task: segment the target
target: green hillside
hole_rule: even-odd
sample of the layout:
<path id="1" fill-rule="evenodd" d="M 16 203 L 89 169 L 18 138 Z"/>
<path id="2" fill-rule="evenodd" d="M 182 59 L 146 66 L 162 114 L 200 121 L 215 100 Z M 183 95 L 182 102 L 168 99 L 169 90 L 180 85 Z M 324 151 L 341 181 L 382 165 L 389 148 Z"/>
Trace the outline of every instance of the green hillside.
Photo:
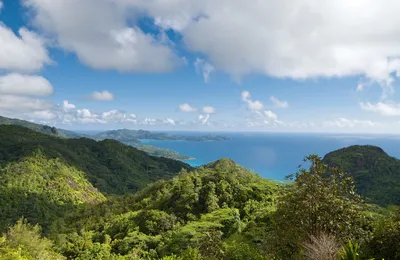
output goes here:
<path id="1" fill-rule="evenodd" d="M 53 127 L 37 124 L 23 120 L 15 119 L 8 118 L 0 116 L 0 125 L 12 125 L 24 127 L 32 130 L 38 132 L 45 134 L 62 138 L 88 138 L 98 140 L 102 140 L 109 139 L 116 140 L 124 144 L 136 147 L 138 149 L 145 152 L 150 155 L 158 157 L 163 157 L 183 161 L 192 159 L 191 157 L 184 155 L 178 153 L 173 151 L 161 148 L 148 145 L 141 145 L 141 142 L 136 138 L 139 136 L 143 136 L 139 133 L 152 133 L 150 132 L 141 130 L 137 131 L 133 130 L 118 130 L 105 132 L 95 135 L 96 136 L 87 135 Z"/>
<path id="2" fill-rule="evenodd" d="M 0 163 L 4 164 L 14 161 L 18 161 L 21 157 L 29 156 L 39 149 L 43 154 L 49 158 L 57 158 L 85 173 L 85 177 L 99 190 L 108 194 L 121 194 L 135 192 L 149 184 L 160 179 L 166 179 L 175 176 L 182 168 L 190 170 L 190 166 L 181 162 L 169 159 L 153 157 L 133 147 L 127 146 L 113 140 L 107 140 L 99 142 L 89 139 L 84 138 L 78 139 L 61 139 L 27 129 L 22 127 L 14 126 L 0 126 Z"/>
<path id="3" fill-rule="evenodd" d="M 306 158 L 306 165 L 310 165 L 310 169 L 300 169 L 294 176 L 294 181 L 287 184 L 266 179 L 245 169 L 229 159 L 222 159 L 194 169 L 178 161 L 150 156 L 134 148 L 113 140 L 95 141 L 91 139 L 68 139 L 55 137 L 17 126 L 0 126 L 0 233 L 0 259 L 31 260 L 53 259 L 96 260 L 206 260 L 333 259 L 400 259 L 400 209 L 395 207 L 386 208 L 364 203 L 356 192 L 352 178 L 336 168 L 330 166 L 324 162 L 341 164 L 348 169 L 369 169 L 368 174 L 377 171 L 383 176 L 394 173 L 396 159 L 387 156 L 381 149 L 374 147 L 353 147 L 328 154 L 323 162 L 318 156 L 311 155 Z M 378 178 L 374 185 L 382 185 L 379 180 L 387 180 Z"/>
<path id="4" fill-rule="evenodd" d="M 323 160 L 327 164 L 338 167 L 353 177 L 358 193 L 366 198 L 367 201 L 373 203 L 383 205 L 393 204 L 396 205 L 400 205 L 400 160 L 397 159 L 386 154 L 381 148 L 373 146 L 351 146 L 339 150 L 328 153 Z"/>
<path id="5" fill-rule="evenodd" d="M 91 237 L 87 243 L 94 244 L 108 237 L 108 251 L 128 257 L 135 256 L 139 259 L 157 259 L 171 254 L 182 255 L 186 254 L 188 259 L 206 259 L 208 254 L 219 254 L 219 250 L 225 250 L 225 246 L 238 249 L 239 253 L 229 248 L 230 254 L 240 258 L 222 258 L 226 259 L 240 259 L 246 255 L 255 259 L 263 259 L 257 248 L 261 245 L 259 234 L 269 215 L 276 209 L 276 202 L 281 185 L 275 182 L 262 179 L 261 177 L 248 171 L 229 160 L 223 158 L 209 166 L 200 168 L 190 173 L 184 171 L 178 176 L 172 179 L 159 181 L 136 194 L 108 202 L 96 212 L 104 212 L 99 215 L 93 214 L 93 210 L 79 212 L 79 216 L 69 217 L 74 220 L 79 217 L 80 221 L 71 224 L 67 230 L 71 228 L 91 230 Z M 60 250 L 63 254 L 72 258 L 88 254 L 89 248 L 65 247 L 69 244 L 74 244 L 83 239 L 78 236 L 68 233 L 58 238 Z M 216 239 L 213 245 L 209 245 L 209 239 Z M 203 258 L 191 258 L 198 256 L 202 253 Z M 223 259 L 211 257 L 210 259 Z"/>
<path id="6" fill-rule="evenodd" d="M 97 204 L 106 200 L 105 196 L 101 193 L 85 178 L 85 174 L 81 171 L 72 166 L 70 166 L 58 159 L 49 159 L 43 154 L 37 152 L 27 157 L 23 158 L 17 162 L 13 162 L 8 164 L 0 170 L 0 203 L 1 207 L 0 214 L 0 228 L 16 222 L 22 215 L 35 223 L 39 223 L 43 226 L 47 226 L 57 218 L 61 216 L 64 210 L 70 210 L 75 206 L 81 204 Z"/>
<path id="7" fill-rule="evenodd" d="M 51 127 L 46 125 L 42 125 L 29 122 L 24 120 L 14 119 L 9 118 L 0 116 L 0 125 L 13 125 L 25 127 L 37 132 L 54 136 L 66 138 L 80 138 L 85 136 L 81 134 L 79 134 L 71 131 L 55 128 L 57 127 Z"/>

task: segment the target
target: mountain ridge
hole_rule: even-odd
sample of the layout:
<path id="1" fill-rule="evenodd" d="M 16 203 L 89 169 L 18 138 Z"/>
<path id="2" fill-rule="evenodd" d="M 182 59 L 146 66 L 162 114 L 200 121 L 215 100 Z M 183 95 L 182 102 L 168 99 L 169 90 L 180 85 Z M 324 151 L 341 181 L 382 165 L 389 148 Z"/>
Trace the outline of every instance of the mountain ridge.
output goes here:
<path id="1" fill-rule="evenodd" d="M 367 199 L 368 202 L 375 203 L 382 205 L 386 205 L 391 204 L 400 205 L 400 160 L 394 157 L 389 156 L 382 148 L 370 145 L 354 145 L 330 152 L 324 156 L 323 161 L 329 165 L 337 167 L 346 172 L 353 178 L 358 192 Z"/>

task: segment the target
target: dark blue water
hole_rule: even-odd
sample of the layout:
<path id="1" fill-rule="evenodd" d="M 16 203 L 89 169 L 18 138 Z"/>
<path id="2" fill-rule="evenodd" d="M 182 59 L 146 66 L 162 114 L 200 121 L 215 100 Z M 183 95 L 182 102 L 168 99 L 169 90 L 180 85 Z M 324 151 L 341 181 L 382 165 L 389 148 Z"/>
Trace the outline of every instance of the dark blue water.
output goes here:
<path id="1" fill-rule="evenodd" d="M 322 157 L 327 153 L 334 150 L 352 145 L 358 144 L 362 145 L 366 144 L 379 146 L 385 150 L 389 155 L 400 158 L 400 136 L 354 135 L 288 134 L 233 133 L 232 133 L 224 133 L 219 135 L 229 136 L 232 140 L 216 142 L 211 141 L 207 142 L 175 141 L 160 141 L 144 140 L 145 143 L 176 151 L 182 154 L 188 155 L 197 158 L 195 160 L 187 162 L 195 167 L 222 158 L 230 158 L 245 167 L 266 178 L 271 178 L 279 180 L 283 180 L 286 175 L 293 173 L 297 170 L 297 166 L 302 163 L 304 156 L 311 154 L 316 154 Z M 178 134 L 202 135 L 208 133 L 181 133 Z"/>

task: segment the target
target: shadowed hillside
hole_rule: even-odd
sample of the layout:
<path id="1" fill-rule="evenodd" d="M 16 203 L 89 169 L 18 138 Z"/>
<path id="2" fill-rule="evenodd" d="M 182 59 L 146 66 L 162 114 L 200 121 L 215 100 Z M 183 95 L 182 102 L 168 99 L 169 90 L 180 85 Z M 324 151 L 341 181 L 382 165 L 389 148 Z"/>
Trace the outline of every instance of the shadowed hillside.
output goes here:
<path id="1" fill-rule="evenodd" d="M 373 146 L 360 146 L 352 146 L 328 153 L 322 161 L 330 165 L 338 167 L 353 177 L 358 193 L 366 198 L 368 202 L 384 205 L 392 204 L 399 205 L 400 203 L 400 160 L 397 159 L 386 154 L 381 148 Z"/>

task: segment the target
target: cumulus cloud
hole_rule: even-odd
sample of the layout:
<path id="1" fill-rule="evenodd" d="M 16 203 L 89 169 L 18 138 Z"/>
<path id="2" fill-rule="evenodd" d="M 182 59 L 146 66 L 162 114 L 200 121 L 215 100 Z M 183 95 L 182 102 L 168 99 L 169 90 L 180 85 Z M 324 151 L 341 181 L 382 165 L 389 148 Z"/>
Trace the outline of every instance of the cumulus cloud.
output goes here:
<path id="1" fill-rule="evenodd" d="M 206 66 L 205 75 L 215 70 L 226 72 L 237 78 L 250 74 L 262 74 L 275 77 L 301 79 L 320 77 L 334 77 L 357 76 L 382 84 L 387 94 L 392 91 L 391 85 L 400 71 L 400 38 L 396 37 L 398 28 L 392 25 L 400 22 L 399 12 L 400 8 L 396 0 L 368 1 L 340 1 L 299 0 L 293 3 L 277 0 L 250 0 L 244 5 L 242 0 L 156 0 L 152 1 L 130 0 L 89 0 L 85 1 L 73 0 L 46 1 L 40 0 L 24 0 L 25 5 L 33 9 L 33 23 L 57 41 L 60 47 L 75 53 L 83 63 L 98 69 L 116 69 L 122 71 L 164 71 L 170 69 L 176 56 L 170 44 L 166 44 L 162 30 L 172 29 L 181 36 L 186 48 L 194 52 L 202 54 L 211 66 Z M 163 37 L 146 34 L 134 23 L 142 13 L 150 17 L 159 28 Z"/>
<path id="2" fill-rule="evenodd" d="M 56 118 L 57 116 L 56 114 L 51 111 L 47 110 L 42 110 L 44 111 L 35 111 L 30 114 L 29 113 L 29 117 L 33 119 L 44 120 L 52 120 Z"/>
<path id="3" fill-rule="evenodd" d="M 106 90 L 98 92 L 97 91 L 92 93 L 89 97 L 93 100 L 104 101 L 111 101 L 115 99 L 115 96 L 113 94 Z"/>
<path id="4" fill-rule="evenodd" d="M 49 110 L 55 106 L 51 103 L 46 101 L 23 96 L 7 95 L 0 95 L 0 111 L 32 111 Z"/>
<path id="5" fill-rule="evenodd" d="M 276 121 L 278 118 L 278 116 L 273 112 L 269 110 L 265 110 L 264 113 L 265 116 L 270 120 Z"/>
<path id="6" fill-rule="evenodd" d="M 10 29 L 0 22 L 0 69 L 16 71 L 38 71 L 46 64 L 50 64 L 51 62 L 45 44 L 44 39 L 35 33 L 23 28 L 18 31 L 19 35 L 17 35 Z"/>
<path id="7" fill-rule="evenodd" d="M 75 53 L 81 62 L 95 69 L 109 69 L 121 71 L 148 72 L 165 72 L 173 68 L 180 60 L 171 48 L 164 44 L 165 39 L 143 32 L 137 25 L 132 25 L 132 21 L 138 19 L 139 7 L 132 6 L 136 1 L 119 0 L 115 1 L 101 0 L 62 0 L 54 1 L 32 0 L 25 0 L 24 5 L 33 10 L 32 14 L 33 24 L 39 28 L 56 41 L 59 47 Z"/>
<path id="8" fill-rule="evenodd" d="M 40 76 L 25 75 L 14 73 L 3 76 L 0 76 L 0 94 L 22 95 L 35 96 L 50 96 L 53 92 L 53 88 L 49 81 L 44 78 Z"/>
<path id="9" fill-rule="evenodd" d="M 67 111 L 73 109 L 77 108 L 76 107 L 74 104 L 69 103 L 69 101 L 65 100 L 63 102 L 62 108 L 63 106 L 63 109 Z"/>
<path id="10" fill-rule="evenodd" d="M 360 105 L 363 110 L 372 112 L 377 113 L 383 116 L 400 116 L 400 104 L 392 102 L 379 102 L 375 104 L 369 102 L 365 103 L 360 103 Z"/>
<path id="11" fill-rule="evenodd" d="M 253 101 L 251 98 L 251 96 L 250 92 L 246 91 L 241 92 L 242 100 L 246 102 L 247 104 L 249 109 L 252 110 L 256 111 L 261 110 L 265 107 L 264 106 L 262 102 L 258 100 Z"/>
<path id="12" fill-rule="evenodd" d="M 101 115 L 101 119 L 107 122 L 108 123 L 121 123 L 126 122 L 135 123 L 136 121 L 136 115 L 134 114 L 130 114 L 124 113 L 118 110 L 110 110 L 112 111 L 103 112 Z"/>
<path id="13" fill-rule="evenodd" d="M 211 73 L 215 72 L 215 69 L 213 65 L 212 65 L 208 62 L 202 59 L 199 58 L 198 57 L 194 63 L 195 68 L 197 72 L 202 74 L 204 79 L 204 82 L 207 83 L 209 82 L 209 77 Z"/>
<path id="14" fill-rule="evenodd" d="M 214 114 L 216 113 L 216 109 L 214 107 L 210 106 L 206 106 L 204 107 L 203 107 L 202 111 L 204 112 L 202 113 L 209 114 Z"/>
<path id="15" fill-rule="evenodd" d="M 289 105 L 287 101 L 282 101 L 277 98 L 273 96 L 271 96 L 270 99 L 271 102 L 273 103 L 274 107 L 281 108 L 287 108 Z"/>
<path id="16" fill-rule="evenodd" d="M 252 100 L 250 92 L 244 90 L 241 94 L 242 100 L 247 103 L 247 105 L 249 109 L 252 113 L 251 114 L 251 118 L 246 119 L 249 126 L 261 126 L 274 124 L 281 123 L 278 121 L 278 117 L 273 111 L 269 110 L 263 110 L 264 106 L 262 102 L 258 100 Z M 275 98 L 272 100 L 276 101 L 280 101 L 280 105 L 284 104 L 283 102 L 278 100 Z"/>
<path id="17" fill-rule="evenodd" d="M 197 109 L 193 107 L 187 103 L 186 103 L 179 105 L 179 107 L 180 111 L 185 112 L 195 112 L 196 110 Z"/>

